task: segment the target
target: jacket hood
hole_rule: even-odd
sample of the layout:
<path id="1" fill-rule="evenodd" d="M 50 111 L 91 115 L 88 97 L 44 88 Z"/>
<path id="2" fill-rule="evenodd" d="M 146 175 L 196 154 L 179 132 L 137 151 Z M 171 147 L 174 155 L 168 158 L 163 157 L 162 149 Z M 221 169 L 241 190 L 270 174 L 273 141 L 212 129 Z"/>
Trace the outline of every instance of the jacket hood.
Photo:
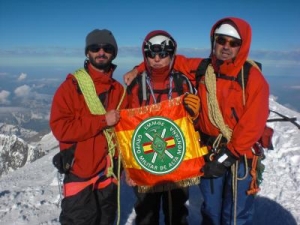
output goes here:
<path id="1" fill-rule="evenodd" d="M 147 72 L 150 74 L 152 73 L 152 68 L 150 68 L 147 58 L 145 54 L 145 46 L 150 39 L 156 36 L 161 35 L 167 37 L 172 42 L 173 46 L 174 49 L 173 54 L 171 58 L 171 62 L 169 67 L 169 71 L 171 71 L 173 67 L 175 54 L 176 54 L 177 46 L 177 44 L 174 38 L 167 32 L 163 30 L 154 30 L 147 34 L 142 44 L 142 51 L 144 62 L 145 63 Z"/>
<path id="2" fill-rule="evenodd" d="M 228 17 L 220 20 L 215 23 L 212 28 L 210 33 L 211 47 L 211 53 L 212 63 L 215 70 L 217 72 L 228 75 L 236 76 L 241 69 L 246 60 L 247 60 L 250 49 L 252 33 L 250 25 L 245 21 L 239 18 L 232 17 Z M 217 60 L 214 54 L 213 53 L 214 37 L 214 33 L 217 28 L 223 23 L 227 23 L 235 27 L 241 38 L 242 42 L 240 49 L 235 58 L 227 61 L 223 61 Z"/>

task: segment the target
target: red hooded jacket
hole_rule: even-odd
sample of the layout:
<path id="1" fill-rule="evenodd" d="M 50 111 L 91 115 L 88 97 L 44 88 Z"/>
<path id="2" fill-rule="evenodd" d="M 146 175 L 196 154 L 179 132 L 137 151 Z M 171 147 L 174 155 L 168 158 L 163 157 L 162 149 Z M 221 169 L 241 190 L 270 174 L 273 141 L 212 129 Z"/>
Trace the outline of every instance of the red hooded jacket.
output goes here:
<path id="1" fill-rule="evenodd" d="M 82 178 L 90 178 L 94 176 L 106 167 L 106 157 L 108 153 L 108 148 L 106 139 L 103 133 L 103 131 L 107 126 L 105 115 L 92 115 L 84 99 L 83 94 L 79 92 L 79 87 L 75 78 L 72 74 L 69 74 L 64 82 L 60 85 L 55 94 L 53 99 L 50 118 L 50 126 L 53 133 L 59 143 L 61 151 L 69 149 L 72 145 L 76 144 L 75 155 L 75 160 L 72 169 L 72 173 Z M 106 91 L 106 102 L 104 105 L 106 111 L 116 109 L 122 97 L 124 90 L 123 86 L 118 82 L 112 78 L 113 69 L 107 74 L 102 73 L 95 70 L 88 64 L 88 71 L 94 83 L 97 94 L 98 95 Z M 120 108 L 125 108 L 127 105 L 127 98 L 125 97 Z"/>
<path id="2" fill-rule="evenodd" d="M 254 144 L 262 135 L 269 113 L 269 86 L 267 82 L 260 71 L 254 67 L 251 67 L 247 84 L 245 89 L 246 105 L 243 104 L 243 89 L 237 82 L 223 79 L 217 79 L 216 83 L 217 87 L 217 98 L 222 115 L 225 122 L 232 130 L 232 137 L 226 146 L 236 155 L 246 155 L 248 159 L 254 157 L 251 148 Z M 251 41 L 251 28 L 249 24 L 243 20 L 238 18 L 229 17 L 218 21 L 212 28 L 210 33 L 211 43 L 211 54 L 212 62 L 215 72 L 229 76 L 237 77 L 238 74 L 248 57 Z M 226 61 L 218 67 L 216 58 L 213 54 L 213 50 L 214 32 L 217 27 L 225 21 L 230 21 L 236 28 L 242 39 L 242 44 L 238 53 L 234 60 Z M 201 102 L 201 107 L 199 117 L 199 125 L 201 132 L 212 136 L 216 136 L 220 133 L 219 129 L 210 122 L 208 114 L 207 95 L 206 87 L 203 82 L 204 76 L 199 85 L 198 92 Z M 193 73 L 197 68 L 202 59 L 200 58 L 186 58 L 177 54 L 175 61 L 174 68 L 187 75 L 191 81 L 195 82 L 195 73 Z M 238 122 L 233 114 L 234 109 L 239 120 Z M 144 67 L 140 65 L 138 69 L 140 71 Z"/>

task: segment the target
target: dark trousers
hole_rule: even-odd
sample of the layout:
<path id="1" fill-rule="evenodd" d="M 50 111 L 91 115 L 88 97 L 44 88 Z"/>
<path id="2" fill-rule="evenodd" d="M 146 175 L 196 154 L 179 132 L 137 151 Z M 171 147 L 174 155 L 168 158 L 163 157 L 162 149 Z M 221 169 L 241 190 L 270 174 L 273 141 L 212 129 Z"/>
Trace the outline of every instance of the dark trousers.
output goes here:
<path id="1" fill-rule="evenodd" d="M 65 197 L 62 201 L 61 206 L 62 209 L 59 220 L 62 225 L 109 225 L 114 224 L 115 219 L 117 210 L 117 185 L 113 183 L 109 184 L 106 188 L 93 190 L 91 185 L 87 187 L 83 190 L 77 194 L 69 197 Z M 70 174 L 65 176 L 64 183 L 77 181 L 83 180 L 75 176 Z"/>
<path id="2" fill-rule="evenodd" d="M 162 205 L 162 210 L 164 215 L 164 219 L 165 225 L 188 225 L 187 218 L 188 214 L 188 210 L 185 204 L 189 197 L 189 188 L 184 188 L 176 189 L 168 191 L 151 193 L 138 193 L 137 188 L 133 188 L 137 197 L 137 200 L 135 204 L 136 220 L 136 225 L 159 225 L 159 217 L 161 205 Z"/>

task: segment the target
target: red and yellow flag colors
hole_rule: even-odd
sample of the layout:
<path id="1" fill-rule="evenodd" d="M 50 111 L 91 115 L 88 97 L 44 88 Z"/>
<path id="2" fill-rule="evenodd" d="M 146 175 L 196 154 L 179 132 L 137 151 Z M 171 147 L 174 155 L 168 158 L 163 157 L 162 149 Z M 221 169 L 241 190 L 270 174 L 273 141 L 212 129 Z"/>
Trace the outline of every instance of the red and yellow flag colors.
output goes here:
<path id="1" fill-rule="evenodd" d="M 188 179 L 199 177 L 203 174 L 199 171 L 204 164 L 203 155 L 207 153 L 206 147 L 200 147 L 199 142 L 199 135 L 195 130 L 192 122 L 182 103 L 183 95 L 176 98 L 151 105 L 138 108 L 134 108 L 120 111 L 121 117 L 120 121 L 115 128 L 115 130 L 118 140 L 120 152 L 125 170 L 131 179 L 135 181 L 138 186 L 153 186 L 168 183 L 176 183 Z"/>

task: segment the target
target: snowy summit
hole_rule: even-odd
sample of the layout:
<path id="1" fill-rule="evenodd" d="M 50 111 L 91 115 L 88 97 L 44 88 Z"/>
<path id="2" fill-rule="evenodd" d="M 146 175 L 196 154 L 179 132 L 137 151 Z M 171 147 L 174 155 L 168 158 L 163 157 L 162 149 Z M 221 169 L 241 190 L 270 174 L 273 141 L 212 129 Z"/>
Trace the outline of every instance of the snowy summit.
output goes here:
<path id="1" fill-rule="evenodd" d="M 49 154 L 15 171 L 1 177 L 0 188 L 0 225 L 55 225 L 60 224 L 58 220 L 60 212 L 60 201 L 61 199 L 59 189 L 57 171 L 52 164 L 52 158 L 58 151 L 57 142 L 51 133 L 43 137 L 40 144 Z M 289 122 L 270 122 L 268 125 L 274 129 L 273 144 L 275 149 L 266 151 L 266 157 L 263 161 L 265 168 L 261 190 L 257 196 L 255 204 L 256 212 L 254 223 L 256 225 L 263 225 L 267 224 L 278 225 L 293 225 L 300 224 L 300 194 L 299 190 L 300 182 L 300 131 L 296 126 Z M 126 225 L 134 224 L 134 213 L 133 206 L 135 199 L 133 192 L 125 183 L 122 178 L 120 192 L 120 225 Z M 187 203 L 190 211 L 189 219 L 190 225 L 198 225 L 201 219 L 199 214 L 200 210 L 201 197 L 197 186 L 190 187 L 190 199 Z M 300 114 L 285 107 L 277 103 L 275 98 L 270 96 L 270 108 L 290 117 L 297 117 L 300 121 Z M 270 118 L 277 118 L 279 117 L 271 112 Z"/>

